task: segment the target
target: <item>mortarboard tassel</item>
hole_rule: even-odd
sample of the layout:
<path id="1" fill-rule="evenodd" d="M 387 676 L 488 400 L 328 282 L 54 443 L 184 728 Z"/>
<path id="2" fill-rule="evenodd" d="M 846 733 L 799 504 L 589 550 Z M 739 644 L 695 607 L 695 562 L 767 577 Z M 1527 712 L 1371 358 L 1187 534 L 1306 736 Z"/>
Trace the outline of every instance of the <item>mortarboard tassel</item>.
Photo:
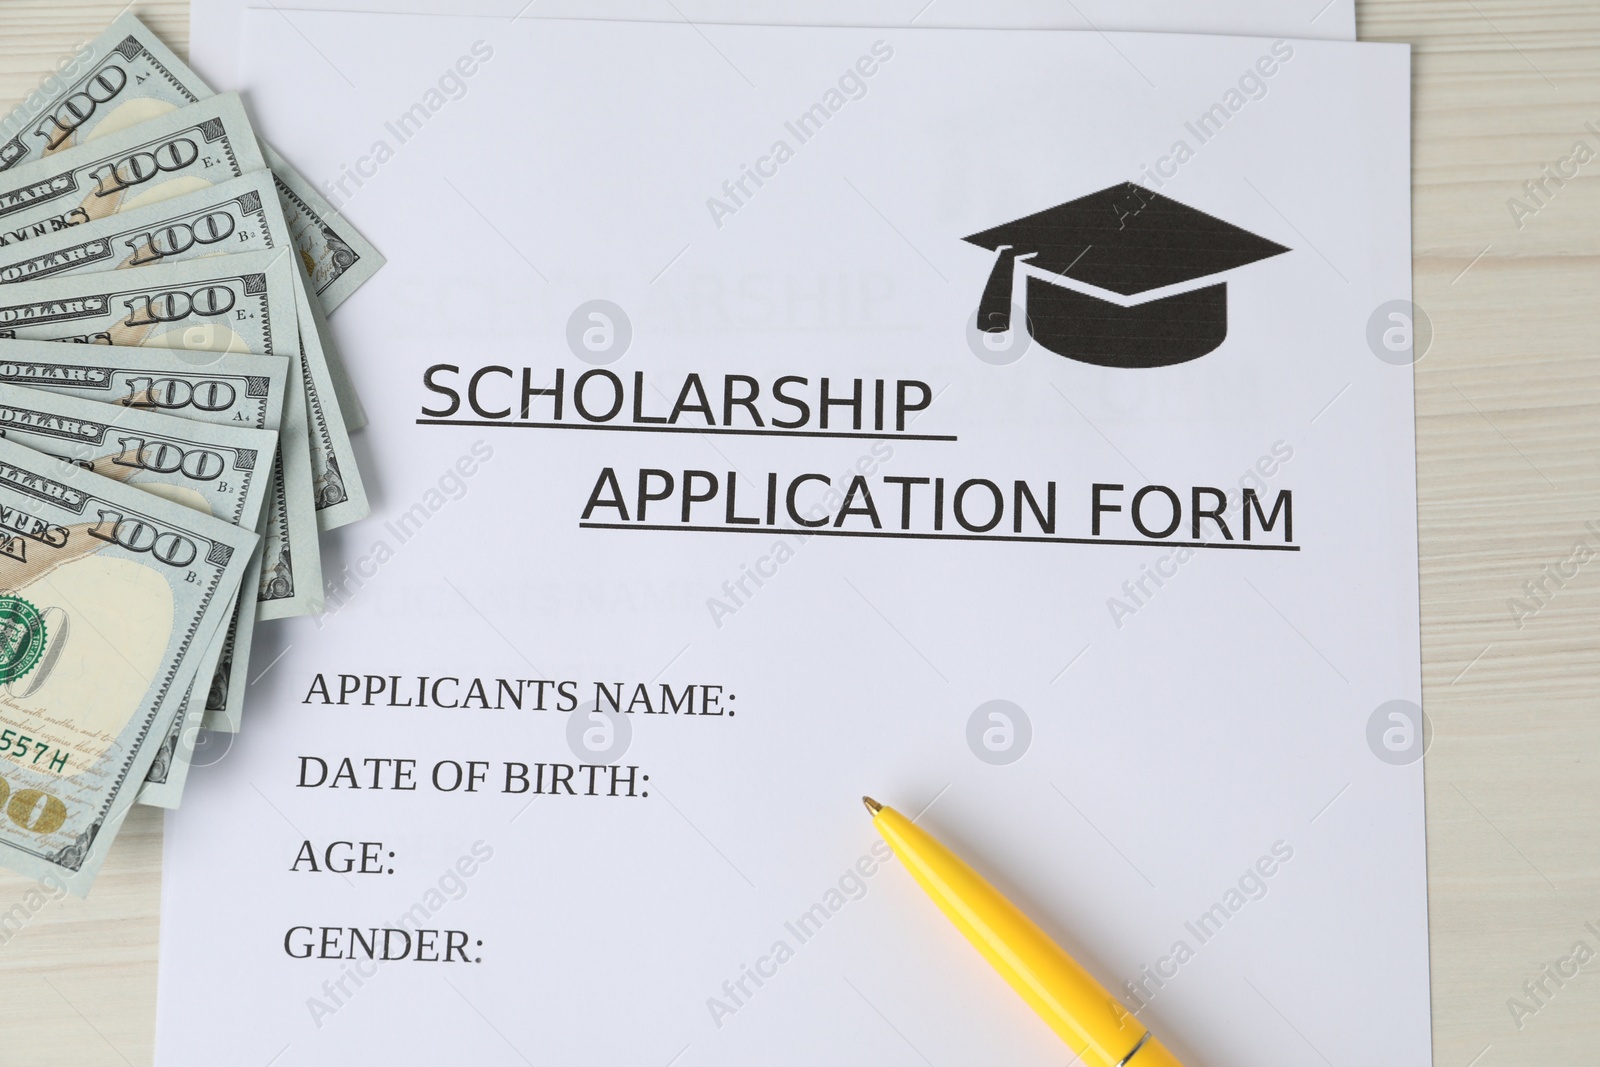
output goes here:
<path id="1" fill-rule="evenodd" d="M 977 313 L 977 324 L 980 331 L 987 333 L 1004 333 L 1011 329 L 1011 310 L 1013 302 L 1013 284 L 1016 249 L 1012 246 L 1007 245 L 999 247 L 997 259 L 986 284 Z"/>

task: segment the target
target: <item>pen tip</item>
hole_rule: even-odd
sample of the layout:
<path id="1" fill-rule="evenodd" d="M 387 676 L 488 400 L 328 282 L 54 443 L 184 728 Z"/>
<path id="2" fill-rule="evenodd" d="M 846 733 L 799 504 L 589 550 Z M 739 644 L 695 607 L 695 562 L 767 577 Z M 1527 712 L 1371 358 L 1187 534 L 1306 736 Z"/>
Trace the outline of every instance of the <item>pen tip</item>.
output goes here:
<path id="1" fill-rule="evenodd" d="M 872 798 L 867 796 L 863 796 L 862 801 L 867 810 L 874 816 L 882 809 L 883 805 Z"/>

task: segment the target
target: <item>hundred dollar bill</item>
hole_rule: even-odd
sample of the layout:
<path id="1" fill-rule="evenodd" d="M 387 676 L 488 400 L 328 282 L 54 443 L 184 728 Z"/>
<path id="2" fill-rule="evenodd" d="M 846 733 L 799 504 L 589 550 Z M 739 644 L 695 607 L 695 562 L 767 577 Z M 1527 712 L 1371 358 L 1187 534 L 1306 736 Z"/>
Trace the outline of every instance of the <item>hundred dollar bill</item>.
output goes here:
<path id="1" fill-rule="evenodd" d="M 0 245 L 0 285 L 34 281 L 69 273 L 86 273 L 158 264 L 215 255 L 287 248 L 287 225 L 277 201 L 270 172 L 259 170 L 178 196 L 119 211 L 99 219 Z"/>
<path id="2" fill-rule="evenodd" d="M 264 557 L 258 619 L 317 613 L 323 605 L 314 501 L 303 497 L 312 487 L 289 485 L 286 477 L 299 463 L 288 455 L 307 441 L 306 404 L 302 388 L 306 377 L 300 356 L 295 314 L 293 263 L 286 252 L 257 252 L 79 276 L 71 275 L 0 287 L 0 337 L 74 341 L 115 346 L 286 355 L 292 360 L 291 389 L 286 397 L 280 441 L 286 478 L 282 520 L 297 529 L 291 538 L 276 546 L 269 542 L 265 551 L 280 550 Z M 300 555 L 285 550 L 292 546 L 306 546 Z"/>
<path id="3" fill-rule="evenodd" d="M 75 395 L 106 403 L 152 410 L 189 419 L 249 426 L 258 429 L 278 429 L 289 363 L 274 356 L 66 345 L 45 341 L 0 339 L 0 383 Z"/>
<path id="4" fill-rule="evenodd" d="M 384 264 L 385 258 L 338 215 L 337 210 L 291 165 L 269 145 L 262 141 L 261 146 L 269 166 L 276 178 L 284 210 L 315 292 L 328 312 L 332 312 Z"/>
<path id="5" fill-rule="evenodd" d="M 58 232 L 126 210 L 204 188 L 266 167 L 264 157 L 236 93 L 229 93 L 138 126 L 120 130 L 0 174 L 0 245 L 8 245 Z"/>
<path id="6" fill-rule="evenodd" d="M 14 384 L 177 416 L 187 420 L 267 430 L 279 429 L 290 362 L 277 357 L 69 345 L 43 341 L 0 340 L 0 386 Z M 226 634 L 222 655 L 206 695 L 202 729 L 233 732 L 239 729 L 254 629 L 255 603 L 242 597 Z M 272 511 L 274 501 L 282 501 L 284 476 L 277 465 L 270 473 L 272 492 L 260 527 L 262 546 L 254 556 L 243 587 L 253 591 L 261 588 L 261 558 L 278 558 L 291 552 L 289 529 L 281 509 Z"/>
<path id="7" fill-rule="evenodd" d="M 260 171 L 194 193 L 150 205 L 0 249 L 0 283 L 175 262 L 223 254 L 292 249 L 289 233 L 268 172 Z M 367 516 L 370 509 L 344 421 L 331 408 L 337 392 L 324 348 L 331 340 L 316 300 L 306 293 L 304 272 L 294 269 L 296 316 L 307 374 L 306 386 L 314 499 L 319 529 L 334 529 Z"/>
<path id="8" fill-rule="evenodd" d="M 12 385 L 0 385 L 0 436 L 253 531 L 261 517 L 270 481 L 270 460 L 276 448 L 276 432 L 248 427 L 196 422 L 142 408 L 110 404 Z M 147 774 L 140 802 L 175 808 L 186 778 L 189 759 L 205 708 L 206 685 L 192 686 Z M 229 627 L 220 628 L 201 657 L 195 681 L 211 680 L 221 659 Z M 237 617 L 239 591 L 229 600 L 229 621 Z"/>
<path id="9" fill-rule="evenodd" d="M 260 252 L 152 266 L 138 270 L 72 275 L 0 287 L 0 337 L 73 340 L 82 343 L 135 347 L 283 355 L 295 349 L 298 339 L 294 314 L 292 261 L 284 252 Z"/>
<path id="10" fill-rule="evenodd" d="M 336 401 L 323 343 L 329 340 L 325 321 L 301 282 L 300 272 L 295 270 L 295 295 L 305 379 L 304 385 L 316 518 L 319 529 L 330 530 L 350 524 L 370 514 L 370 506 L 346 428 L 337 411 L 329 409 Z"/>
<path id="11" fill-rule="evenodd" d="M 79 64 L 84 73 L 52 98 L 27 101 L 0 121 L 0 129 L 19 131 L 0 147 L 1 172 L 99 136 L 107 129 L 122 129 L 215 95 L 212 90 L 132 13 L 121 16 L 84 49 Z M 384 259 L 303 176 L 272 150 L 263 145 L 278 182 L 284 208 L 317 295 L 330 312 L 382 266 Z"/>
<path id="12" fill-rule="evenodd" d="M 53 874 L 79 896 L 86 894 L 199 667 L 199 658 L 226 620 L 228 599 L 236 593 L 257 538 L 254 533 L 10 441 L 0 439 L 0 780 L 9 799 L 0 815 L 0 865 L 37 880 Z"/>
<path id="13" fill-rule="evenodd" d="M 307 413 L 304 390 L 305 368 L 298 350 L 291 355 L 280 436 L 280 462 L 276 467 L 283 475 L 269 503 L 264 528 L 264 544 L 255 618 L 260 621 L 321 613 L 324 606 L 321 561 L 313 501 L 305 500 L 311 486 L 289 481 L 288 471 L 302 471 L 309 482 L 310 467 Z"/>

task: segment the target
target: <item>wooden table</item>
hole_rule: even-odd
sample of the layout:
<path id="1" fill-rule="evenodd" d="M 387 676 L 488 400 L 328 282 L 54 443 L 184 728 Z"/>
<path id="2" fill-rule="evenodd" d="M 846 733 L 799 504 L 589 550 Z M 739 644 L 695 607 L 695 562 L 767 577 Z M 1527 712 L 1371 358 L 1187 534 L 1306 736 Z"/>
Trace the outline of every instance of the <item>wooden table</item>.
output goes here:
<path id="1" fill-rule="evenodd" d="M 1360 37 L 1415 45 L 1415 300 L 1433 321 L 1433 345 L 1416 368 L 1425 704 L 1435 732 L 1426 763 L 1434 1042 L 1439 1067 L 1600 1064 L 1600 957 L 1538 1006 L 1521 989 L 1582 940 L 1600 954 L 1600 886 L 1600 443 L 1600 157 L 1536 205 L 1523 189 L 1584 140 L 1600 154 L 1600 0 L 1363 0 Z M 27 881 L 0 875 L 0 1063 L 82 1066 L 149 1063 L 153 1056 L 161 833 L 158 813 L 136 806 L 88 900 L 26 903 Z M 0 102 L 19 100 L 78 41 L 94 36 L 123 6 L 100 0 L 3 0 L 0 10 Z M 181 54 L 187 45 L 187 0 L 144 0 L 138 11 Z M 1533 599 L 1524 587 L 1566 562 L 1582 539 L 1596 549 L 1595 558 Z M 1539 1009 L 1516 1024 L 1507 1001 L 1514 996 Z M 1517 217 L 1508 203 L 1517 198 L 1538 211 Z M 216 1011 L 229 1012 L 228 990 L 217 990 Z"/>

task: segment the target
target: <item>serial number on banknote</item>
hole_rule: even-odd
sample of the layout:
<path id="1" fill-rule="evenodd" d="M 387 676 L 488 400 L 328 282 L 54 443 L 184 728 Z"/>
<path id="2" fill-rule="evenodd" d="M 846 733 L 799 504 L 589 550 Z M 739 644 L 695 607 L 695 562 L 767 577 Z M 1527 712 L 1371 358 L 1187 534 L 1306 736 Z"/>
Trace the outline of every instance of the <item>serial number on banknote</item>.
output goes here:
<path id="1" fill-rule="evenodd" d="M 59 773 L 64 772 L 69 756 L 67 752 L 44 741 L 38 741 L 13 729 L 0 730 L 0 754 L 20 762 L 36 765 L 49 753 L 50 757 L 45 764 L 50 770 Z M 30 746 L 32 750 L 31 759 L 29 755 Z"/>

